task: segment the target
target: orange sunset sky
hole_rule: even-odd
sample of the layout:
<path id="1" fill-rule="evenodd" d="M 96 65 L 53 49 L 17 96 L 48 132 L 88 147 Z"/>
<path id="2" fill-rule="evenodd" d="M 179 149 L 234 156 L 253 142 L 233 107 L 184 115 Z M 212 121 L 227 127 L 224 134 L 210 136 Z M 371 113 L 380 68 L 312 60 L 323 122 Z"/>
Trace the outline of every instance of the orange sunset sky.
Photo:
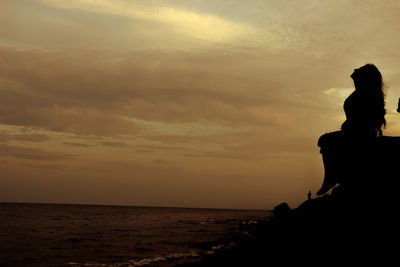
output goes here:
<path id="1" fill-rule="evenodd" d="M 322 133 L 339 129 L 344 119 L 343 102 L 354 86 L 350 75 L 354 69 L 371 62 L 380 69 L 387 85 L 387 126 L 384 135 L 400 135 L 400 114 L 395 112 L 400 94 L 400 2 L 380 0 L 333 0 L 329 1 L 283 0 L 197 0 L 149 1 L 107 0 L 0 0 L 0 201 L 13 202 L 74 203 L 223 208 L 269 209 L 285 200 L 292 206 L 302 203 L 309 189 L 315 194 L 323 180 L 323 165 L 316 142 Z"/>

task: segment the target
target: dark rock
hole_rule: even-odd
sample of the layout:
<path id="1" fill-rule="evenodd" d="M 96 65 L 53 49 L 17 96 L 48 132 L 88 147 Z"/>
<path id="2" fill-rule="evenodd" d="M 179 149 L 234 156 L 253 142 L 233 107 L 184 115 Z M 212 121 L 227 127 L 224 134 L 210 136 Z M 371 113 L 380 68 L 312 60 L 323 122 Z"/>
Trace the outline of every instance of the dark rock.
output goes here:
<path id="1" fill-rule="evenodd" d="M 289 216 L 292 210 L 286 202 L 284 202 L 274 207 L 273 212 L 274 218 L 278 220 L 285 219 Z"/>

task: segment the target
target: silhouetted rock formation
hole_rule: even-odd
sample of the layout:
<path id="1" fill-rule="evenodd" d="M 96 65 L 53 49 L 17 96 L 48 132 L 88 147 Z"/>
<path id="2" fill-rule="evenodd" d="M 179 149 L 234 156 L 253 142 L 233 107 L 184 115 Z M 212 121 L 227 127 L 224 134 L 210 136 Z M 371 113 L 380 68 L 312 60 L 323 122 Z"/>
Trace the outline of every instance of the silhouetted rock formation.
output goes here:
<path id="1" fill-rule="evenodd" d="M 194 264 L 194 266 L 285 266 L 289 264 L 307 264 L 307 266 L 351 265 L 360 266 L 364 264 L 381 266 L 385 266 L 398 258 L 397 244 L 399 240 L 398 198 L 399 182 L 400 175 L 398 170 L 400 147 L 400 137 L 386 137 L 377 137 L 375 146 L 367 149 L 372 160 L 365 166 L 368 172 L 360 170 L 360 176 L 353 177 L 355 182 L 363 181 L 356 186 L 352 183 L 343 183 L 333 189 L 331 193 L 317 198 L 307 200 L 292 210 L 285 201 L 273 209 L 274 216 L 270 220 L 256 224 L 246 230 L 252 238 L 244 238 L 237 247 L 224 251 L 215 255 L 205 257 L 202 262 Z"/>
<path id="2" fill-rule="evenodd" d="M 283 220 L 287 219 L 289 215 L 290 215 L 292 210 L 286 202 L 284 202 L 274 207 L 273 212 L 274 218 L 277 220 Z"/>

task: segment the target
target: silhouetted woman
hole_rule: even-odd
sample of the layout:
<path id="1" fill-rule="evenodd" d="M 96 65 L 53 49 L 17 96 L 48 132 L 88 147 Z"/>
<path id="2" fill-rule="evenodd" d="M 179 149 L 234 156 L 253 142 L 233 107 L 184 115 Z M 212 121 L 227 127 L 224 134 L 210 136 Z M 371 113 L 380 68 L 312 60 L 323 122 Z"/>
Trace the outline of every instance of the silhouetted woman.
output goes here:
<path id="1" fill-rule="evenodd" d="M 368 144 L 373 144 L 376 137 L 382 135 L 382 127 L 386 126 L 385 115 L 384 85 L 381 74 L 375 65 L 371 64 L 367 64 L 358 69 L 355 69 L 351 76 L 354 82 L 355 90 L 344 102 L 344 108 L 346 119 L 342 125 L 340 131 L 329 133 L 322 135 L 318 141 L 323 159 L 325 174 L 323 184 L 321 188 L 316 194 L 320 195 L 324 194 L 338 183 L 340 184 L 345 183 L 351 184 L 351 179 L 356 179 L 362 166 L 365 154 L 368 150 Z"/>

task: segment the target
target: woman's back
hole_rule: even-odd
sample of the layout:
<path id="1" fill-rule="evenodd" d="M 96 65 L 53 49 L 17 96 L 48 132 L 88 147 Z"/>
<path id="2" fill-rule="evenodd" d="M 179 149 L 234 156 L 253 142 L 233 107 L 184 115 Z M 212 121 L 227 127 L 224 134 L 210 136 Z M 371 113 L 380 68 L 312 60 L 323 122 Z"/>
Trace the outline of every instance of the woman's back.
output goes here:
<path id="1" fill-rule="evenodd" d="M 354 134 L 360 136 L 376 136 L 379 132 L 381 128 L 382 123 L 384 120 L 385 111 L 383 105 L 384 107 L 384 102 L 379 100 L 379 97 L 373 96 L 366 94 L 362 94 L 360 91 L 356 90 L 344 101 L 344 109 L 346 117 L 346 121 L 342 124 L 341 128 L 345 133 L 350 135 Z"/>

